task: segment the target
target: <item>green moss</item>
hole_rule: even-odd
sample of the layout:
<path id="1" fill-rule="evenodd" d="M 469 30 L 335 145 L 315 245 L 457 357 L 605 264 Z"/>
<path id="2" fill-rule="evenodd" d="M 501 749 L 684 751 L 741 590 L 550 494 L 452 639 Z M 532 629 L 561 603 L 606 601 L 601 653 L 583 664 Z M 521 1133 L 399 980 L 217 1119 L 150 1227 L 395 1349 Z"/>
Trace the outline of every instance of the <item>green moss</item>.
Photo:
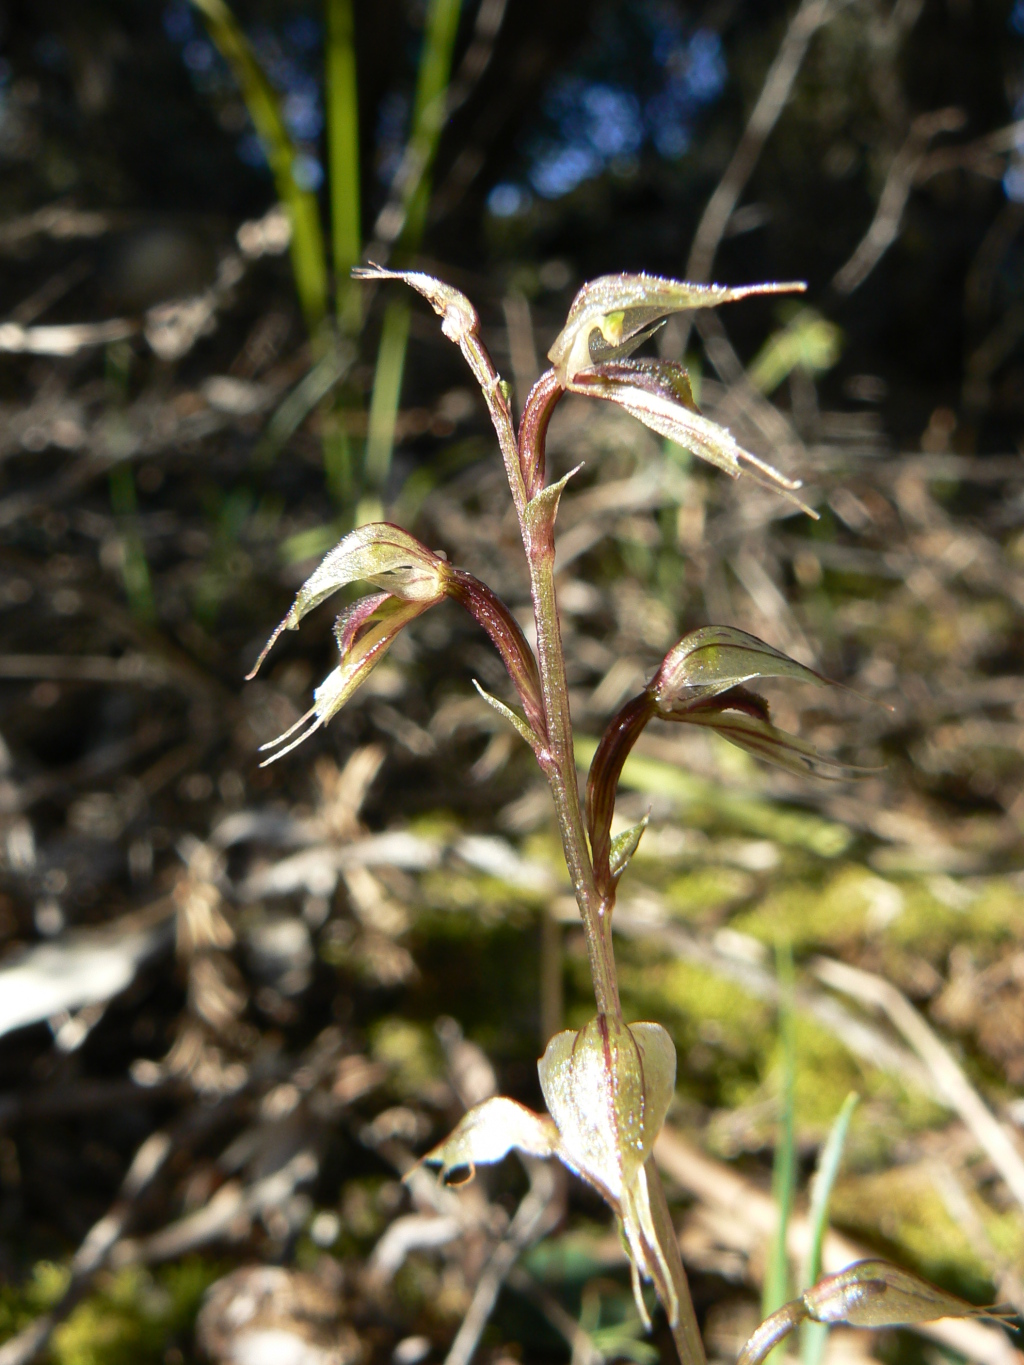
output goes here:
<path id="1" fill-rule="evenodd" d="M 680 960 L 638 963 L 634 954 L 621 954 L 620 979 L 627 1018 L 658 1020 L 670 1030 L 679 1052 L 679 1086 L 685 1093 L 697 1093 L 706 1102 L 718 1106 L 744 1103 L 760 1083 L 766 1047 L 770 1045 L 774 1030 L 773 1011 L 733 983 Z M 689 1052 L 709 1036 L 714 1038 L 715 1065 L 712 1072 L 696 1074 L 686 1065 Z"/>
<path id="2" fill-rule="evenodd" d="M 917 1267 L 924 1276 L 968 1296 L 985 1301 L 994 1290 L 986 1270 L 974 1252 L 967 1237 L 949 1213 L 925 1165 L 897 1167 L 870 1175 L 840 1179 L 834 1190 L 831 1205 L 832 1222 L 878 1246 L 896 1248 L 906 1262 Z"/>
<path id="3" fill-rule="evenodd" d="M 390 1015 L 379 1021 L 370 1031 L 370 1055 L 390 1069 L 392 1087 L 400 1096 L 407 1097 L 420 1095 L 445 1076 L 445 1069 L 440 1047 L 433 1032 L 428 1026 Z"/>
<path id="4" fill-rule="evenodd" d="M 810 948 L 839 948 L 862 937 L 869 926 L 869 911 L 877 902 L 880 877 L 861 866 L 845 863 L 826 878 L 816 876 L 775 886 L 756 908 L 736 916 L 731 922 L 732 928 L 773 945 L 781 939 L 791 942 L 795 953 Z"/>
<path id="5" fill-rule="evenodd" d="M 694 870 L 674 879 L 665 887 L 664 894 L 669 907 L 687 919 L 699 922 L 713 918 L 720 912 L 748 898 L 754 890 L 755 881 L 749 874 L 735 868 L 711 865 Z"/>
<path id="6" fill-rule="evenodd" d="M 544 903 L 547 899 L 547 894 L 512 886 L 498 878 L 478 873 L 456 871 L 446 868 L 425 874 L 421 882 L 421 889 L 430 909 L 451 911 L 471 911 L 480 918 L 481 923 L 494 924 L 509 917 L 525 917 L 524 913 Z"/>
<path id="7" fill-rule="evenodd" d="M 224 1270 L 216 1260 L 193 1257 L 153 1272 L 141 1267 L 131 1267 L 99 1279 L 97 1288 L 54 1332 L 49 1353 L 54 1365 L 150 1365 L 161 1361 L 175 1336 L 189 1334 L 205 1290 Z M 61 1296 L 68 1283 L 68 1268 L 48 1262 L 39 1262 L 25 1285 L 0 1289 L 0 1335 L 6 1338 L 53 1305 Z"/>
<path id="8" fill-rule="evenodd" d="M 447 843 L 455 839 L 463 832 L 461 824 L 455 815 L 442 809 L 416 814 L 409 821 L 409 829 L 412 834 L 427 840 L 436 840 L 443 843 Z"/>
<path id="9" fill-rule="evenodd" d="M 992 939 L 1011 937 L 1015 939 L 1024 938 L 1024 890 L 1017 882 L 1008 877 L 988 879 L 977 888 L 978 894 L 965 913 L 955 915 L 961 938 L 965 919 L 969 927 L 971 937 L 986 937 Z"/>
<path id="10" fill-rule="evenodd" d="M 0 1285 L 0 1338 L 5 1340 L 27 1325 L 37 1316 L 51 1307 L 60 1299 L 68 1284 L 69 1271 L 67 1266 L 48 1261 L 40 1261 L 33 1267 L 31 1275 L 23 1284 L 17 1285 L 8 1284 Z"/>
<path id="11" fill-rule="evenodd" d="M 996 940 L 1024 935 L 1024 892 L 1008 878 L 992 878 L 964 890 L 969 899 L 962 908 L 953 908 L 934 888 L 934 879 L 925 875 L 884 877 L 860 864 L 846 863 L 824 878 L 813 870 L 792 880 L 777 881 L 758 906 L 735 915 L 730 926 L 770 944 L 787 937 L 797 953 L 825 949 L 838 953 L 865 939 L 914 952 L 935 962 L 941 961 L 952 947 L 965 941 Z"/>
<path id="12" fill-rule="evenodd" d="M 773 1141 L 775 1117 L 770 1101 L 776 1093 L 779 1068 L 777 1015 L 773 1006 L 750 995 L 734 982 L 684 960 L 659 958 L 650 949 L 624 943 L 620 952 L 620 978 L 627 1017 L 659 1020 L 671 1031 L 679 1056 L 678 1086 L 681 1093 L 720 1111 L 755 1104 L 762 1110 L 751 1124 L 765 1142 Z M 894 1076 L 863 1064 L 844 1044 L 841 1038 L 799 1010 L 796 1019 L 797 1071 L 795 1095 L 797 1133 L 802 1144 L 821 1142 L 847 1093 L 855 1089 L 867 1101 L 859 1115 L 852 1147 L 860 1159 L 881 1160 L 890 1154 L 894 1133 L 920 1131 L 943 1121 L 944 1111 Z"/>

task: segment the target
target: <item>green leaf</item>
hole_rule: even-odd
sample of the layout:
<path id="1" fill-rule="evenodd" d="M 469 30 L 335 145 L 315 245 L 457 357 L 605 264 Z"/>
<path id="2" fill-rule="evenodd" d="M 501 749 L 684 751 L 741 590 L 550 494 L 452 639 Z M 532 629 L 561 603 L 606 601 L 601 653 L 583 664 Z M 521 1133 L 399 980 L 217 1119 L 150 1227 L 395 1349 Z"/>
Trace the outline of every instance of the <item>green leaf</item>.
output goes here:
<path id="1" fill-rule="evenodd" d="M 407 260 L 418 252 L 427 217 L 431 191 L 431 170 L 448 110 L 447 97 L 453 51 L 458 29 L 461 0 L 427 0 L 409 139 L 397 171 L 391 194 L 399 192 L 400 206 L 388 205 L 378 222 L 378 231 L 385 245 L 392 244 L 396 259 Z M 368 487 L 379 493 L 387 486 L 392 461 L 397 414 L 400 401 L 411 313 L 406 302 L 392 302 L 386 308 L 372 390 L 364 469 Z M 393 218 L 385 231 L 384 218 Z"/>
<path id="2" fill-rule="evenodd" d="M 813 1284 L 821 1274 L 823 1245 L 828 1223 L 829 1204 L 833 1187 L 838 1173 L 849 1127 L 860 1097 L 855 1091 L 851 1091 L 846 1098 L 820 1154 L 816 1171 L 811 1183 L 811 1199 L 808 1217 L 811 1231 L 811 1242 L 804 1282 Z M 801 1365 L 820 1365 L 828 1336 L 828 1326 L 815 1322 L 804 1324 L 801 1334 Z"/>
<path id="3" fill-rule="evenodd" d="M 550 1118 L 535 1113 L 517 1102 L 505 1097 L 492 1097 L 469 1110 L 451 1134 L 423 1158 L 424 1163 L 441 1165 L 441 1178 L 447 1183 L 453 1172 L 467 1167 L 471 1179 L 475 1165 L 497 1163 L 513 1150 L 532 1156 L 543 1158 L 558 1155 L 559 1139 L 557 1130 Z"/>
<path id="4" fill-rule="evenodd" d="M 721 626 L 708 626 L 689 633 L 668 653 L 648 689 L 658 705 L 659 714 L 666 716 L 677 714 L 693 701 L 717 696 L 731 688 L 757 678 L 774 677 L 790 677 L 817 685 L 830 685 L 828 679 L 757 638 L 739 629 Z"/>
<path id="5" fill-rule="evenodd" d="M 613 838 L 610 845 L 609 865 L 611 876 L 617 880 L 626 869 L 637 849 L 650 819 L 649 811 L 640 822 Z"/>
<path id="6" fill-rule="evenodd" d="M 360 297 L 350 278 L 351 267 L 360 259 L 360 219 L 359 126 L 353 0 L 325 0 L 326 29 L 324 75 L 329 173 L 328 179 L 331 214 L 331 228 L 337 315 L 340 327 L 351 336 L 358 332 L 361 319 Z"/>
<path id="7" fill-rule="evenodd" d="M 773 392 L 795 369 L 813 373 L 822 373 L 832 368 L 838 360 L 842 344 L 842 330 L 812 309 L 804 308 L 799 310 L 786 327 L 769 337 L 748 370 L 748 378 L 752 384 L 766 394 Z"/>
<path id="8" fill-rule="evenodd" d="M 380 495 L 386 487 L 390 473 L 398 411 L 400 402 L 411 316 L 410 304 L 403 298 L 389 300 L 385 310 L 379 343 L 370 403 L 363 469 L 365 485 Z"/>
<path id="9" fill-rule="evenodd" d="M 561 496 L 569 480 L 584 467 L 581 462 L 555 483 L 544 488 L 527 503 L 525 514 L 528 527 L 531 533 L 538 536 L 552 532 Z"/>
<path id="10" fill-rule="evenodd" d="M 762 1310 L 767 1316 L 783 1306 L 787 1299 L 789 1290 L 788 1232 L 796 1180 L 795 1108 L 796 1056 L 795 1020 L 793 1006 L 793 961 L 789 942 L 779 942 L 776 946 L 776 970 L 779 987 L 779 1035 L 782 1051 L 782 1109 L 772 1171 L 772 1197 L 778 1211 L 778 1218 L 765 1269 L 762 1291 Z M 781 1365 L 783 1353 L 776 1350 L 769 1359 Z"/>
<path id="11" fill-rule="evenodd" d="M 561 1134 L 564 1162 L 596 1186 L 616 1208 L 651 1152 L 674 1093 L 676 1063 L 675 1048 L 667 1032 L 657 1023 L 640 1023 L 627 1026 L 612 1015 L 599 1015 L 578 1032 L 566 1031 L 553 1036 L 537 1068 L 546 1104 Z"/>
<path id="12" fill-rule="evenodd" d="M 581 372 L 602 361 L 625 357 L 643 338 L 637 334 L 650 331 L 651 324 L 674 313 L 690 309 L 715 306 L 756 294 L 802 291 L 807 287 L 803 283 L 761 284 L 733 288 L 714 285 L 695 284 L 642 274 L 620 274 L 601 277 L 584 285 L 573 301 L 564 327 L 547 354 L 566 387 Z"/>

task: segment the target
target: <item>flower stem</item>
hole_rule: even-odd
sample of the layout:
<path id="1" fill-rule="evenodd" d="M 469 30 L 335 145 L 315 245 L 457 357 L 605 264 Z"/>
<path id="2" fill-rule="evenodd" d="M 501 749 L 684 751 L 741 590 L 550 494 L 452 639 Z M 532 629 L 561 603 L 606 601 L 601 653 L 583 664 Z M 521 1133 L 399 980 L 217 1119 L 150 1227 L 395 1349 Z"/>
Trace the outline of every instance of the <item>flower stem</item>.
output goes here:
<path id="1" fill-rule="evenodd" d="M 532 599 L 537 631 L 537 651 L 547 736 L 542 765 L 551 788 L 566 861 L 584 926 L 598 1012 L 622 1018 L 610 929 L 615 892 L 602 896 L 595 878 L 580 805 L 565 666 L 554 581 L 554 554 L 553 517 L 533 521 L 524 515 L 521 526 L 529 568 Z M 546 429 L 556 401 L 551 386 L 541 380 L 528 398 L 521 420 L 520 468 L 534 470 L 543 469 Z"/>

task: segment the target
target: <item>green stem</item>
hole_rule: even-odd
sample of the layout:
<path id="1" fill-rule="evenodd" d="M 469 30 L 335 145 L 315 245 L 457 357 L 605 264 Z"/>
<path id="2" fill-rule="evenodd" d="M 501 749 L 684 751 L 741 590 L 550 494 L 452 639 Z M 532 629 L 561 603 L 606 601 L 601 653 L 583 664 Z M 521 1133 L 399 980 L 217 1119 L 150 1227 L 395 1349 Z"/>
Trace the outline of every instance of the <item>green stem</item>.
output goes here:
<path id="1" fill-rule="evenodd" d="M 123 564 L 122 577 L 131 612 L 140 621 L 151 623 L 157 618 L 149 568 L 144 545 L 138 526 L 135 484 L 132 468 L 128 462 L 122 462 L 112 468 L 109 475 L 111 504 L 121 528 Z"/>

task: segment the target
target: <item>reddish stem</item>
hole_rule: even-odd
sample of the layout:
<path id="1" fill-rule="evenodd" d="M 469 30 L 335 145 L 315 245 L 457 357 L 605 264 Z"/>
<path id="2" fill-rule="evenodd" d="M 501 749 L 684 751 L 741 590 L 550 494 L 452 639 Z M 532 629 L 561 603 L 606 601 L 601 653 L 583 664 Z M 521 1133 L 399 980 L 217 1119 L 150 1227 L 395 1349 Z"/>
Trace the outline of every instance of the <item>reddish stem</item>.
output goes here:
<path id="1" fill-rule="evenodd" d="M 532 499 L 545 485 L 545 449 L 547 428 L 555 408 L 565 390 L 554 370 L 547 370 L 536 382 L 528 395 L 520 421 L 519 436 L 520 463 L 527 499 Z"/>
<path id="2" fill-rule="evenodd" d="M 528 723 L 541 742 L 546 742 L 546 726 L 537 661 L 521 628 L 509 609 L 490 588 L 465 570 L 453 567 L 447 573 L 447 593 L 467 610 L 485 630 L 498 650 L 522 702 Z"/>
<path id="3" fill-rule="evenodd" d="M 609 896 L 614 886 L 609 864 L 611 844 L 610 832 L 618 783 L 626 759 L 649 720 L 657 713 L 650 694 L 646 691 L 625 704 L 607 726 L 590 766 L 586 792 L 586 817 L 597 884 L 602 894 Z"/>

